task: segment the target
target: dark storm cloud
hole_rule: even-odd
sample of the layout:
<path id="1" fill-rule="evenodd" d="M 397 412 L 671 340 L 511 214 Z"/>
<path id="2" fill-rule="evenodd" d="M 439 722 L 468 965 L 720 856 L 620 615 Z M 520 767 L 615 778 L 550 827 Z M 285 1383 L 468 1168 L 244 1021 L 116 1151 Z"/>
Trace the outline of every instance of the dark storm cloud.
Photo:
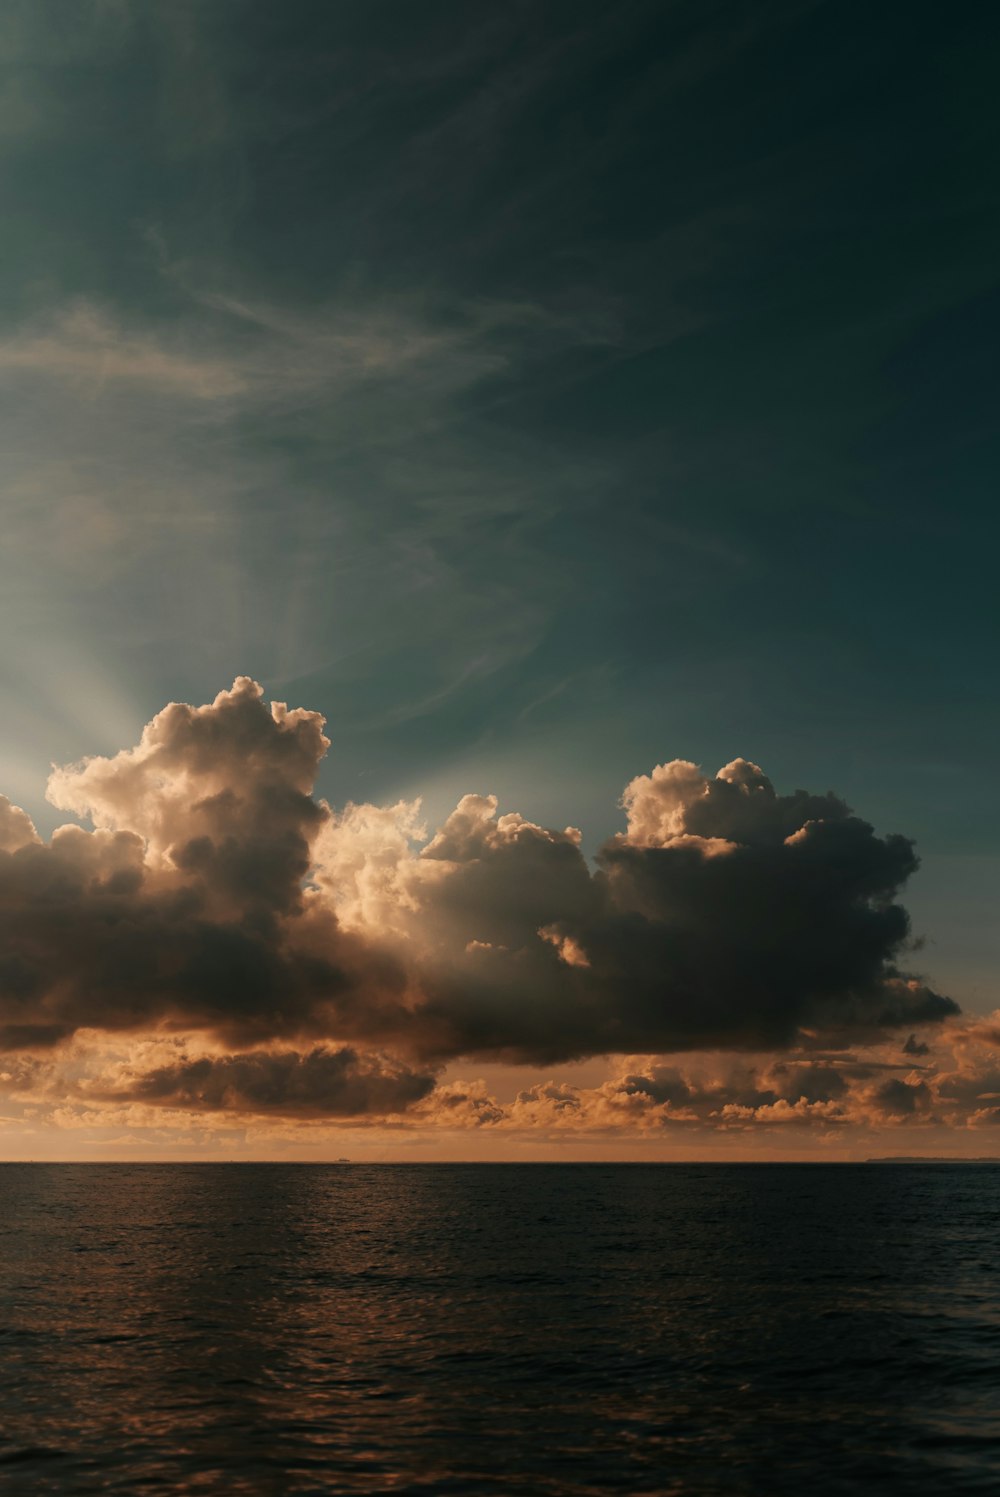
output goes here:
<path id="1" fill-rule="evenodd" d="M 434 1075 L 416 1072 L 387 1056 L 361 1054 L 348 1047 L 336 1050 L 317 1046 L 306 1053 L 262 1051 L 191 1058 L 152 1068 L 121 1079 L 119 1084 L 104 1091 L 91 1087 L 87 1099 L 110 1103 L 132 1101 L 190 1110 L 322 1118 L 389 1114 L 403 1111 L 428 1095 L 435 1085 Z"/>
<path id="2" fill-rule="evenodd" d="M 693 1088 L 681 1073 L 674 1067 L 657 1066 L 644 1073 L 628 1073 L 620 1079 L 617 1090 L 624 1095 L 639 1095 L 650 1098 L 654 1103 L 675 1106 L 687 1104 L 695 1094 Z"/>
<path id="3" fill-rule="evenodd" d="M 196 884 L 163 890 L 141 880 L 124 889 L 109 880 L 65 870 L 57 843 L 52 854 L 0 862 L 0 937 L 5 951 L 0 966 L 0 1044 L 16 1049 L 56 1043 L 78 1028 L 124 1030 L 161 1026 L 173 1031 L 206 1030 L 235 1045 L 285 1035 L 317 1036 L 339 1028 L 362 1029 L 354 1010 L 363 999 L 369 1022 L 376 1022 L 382 995 L 404 986 L 405 974 L 392 958 L 339 931 L 333 918 L 288 923 L 255 913 L 227 919 L 212 912 L 212 900 Z M 24 891 L 23 875 L 33 876 L 31 892 Z"/>
<path id="4" fill-rule="evenodd" d="M 874 1095 L 874 1100 L 884 1114 L 891 1118 L 907 1118 L 915 1114 L 930 1103 L 931 1093 L 925 1082 L 909 1082 L 896 1078 L 892 1078 L 880 1085 Z"/>
<path id="5" fill-rule="evenodd" d="M 869 1034 L 941 1020 L 956 1005 L 896 969 L 909 922 L 895 895 L 917 864 L 910 841 L 879 836 L 834 796 L 778 795 L 758 767 L 738 759 L 711 781 L 680 760 L 631 782 L 623 797 L 629 828 L 602 848 L 594 872 L 581 853 L 579 832 L 547 830 L 515 814 L 497 815 L 493 798 L 468 795 L 421 852 L 413 848 L 413 808 L 351 807 L 338 818 L 310 792 L 327 741 L 318 714 L 265 705 L 259 686 L 244 677 L 205 708 L 170 705 L 149 724 L 136 748 L 54 772 L 49 793 L 56 804 L 92 819 L 96 830 L 65 826 L 45 845 L 25 818 L 5 806 L 0 864 L 0 1041 L 15 1050 L 56 1044 L 77 1029 L 204 1032 L 239 1050 L 277 1040 L 388 1047 L 431 1066 L 461 1054 L 537 1063 L 607 1053 L 788 1046 L 806 1033 Z M 200 1070 L 166 1079 L 167 1096 L 201 1085 L 206 1098 L 273 1080 L 320 1087 L 349 1051 L 310 1050 L 311 1055 L 195 1062 Z"/>
<path id="6" fill-rule="evenodd" d="M 918 864 L 908 838 L 879 836 L 834 796 L 778 795 L 758 768 L 738 760 L 709 782 L 693 766 L 676 762 L 632 783 L 625 795 L 630 831 L 604 845 L 592 876 L 572 834 L 551 832 L 509 816 L 495 821 L 483 800 L 469 796 L 423 856 L 450 859 L 449 873 L 422 890 L 421 915 L 448 932 L 449 956 L 426 978 L 427 1003 L 420 1009 L 418 1046 L 543 1063 L 603 1052 L 787 1045 L 803 1027 L 853 1033 L 941 1019 L 957 1011 L 953 1002 L 897 972 L 894 961 L 909 933 L 908 917 L 894 896 Z"/>

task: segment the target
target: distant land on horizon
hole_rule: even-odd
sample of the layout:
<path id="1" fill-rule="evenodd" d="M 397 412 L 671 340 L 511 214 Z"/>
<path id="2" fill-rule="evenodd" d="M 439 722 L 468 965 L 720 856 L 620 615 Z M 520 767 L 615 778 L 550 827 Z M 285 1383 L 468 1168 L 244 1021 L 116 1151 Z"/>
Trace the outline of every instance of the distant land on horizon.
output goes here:
<path id="1" fill-rule="evenodd" d="M 914 1155 L 871 1156 L 864 1162 L 877 1164 L 888 1163 L 897 1163 L 920 1164 L 932 1163 L 967 1164 L 1000 1164 L 1000 1156 L 970 1156 Z"/>

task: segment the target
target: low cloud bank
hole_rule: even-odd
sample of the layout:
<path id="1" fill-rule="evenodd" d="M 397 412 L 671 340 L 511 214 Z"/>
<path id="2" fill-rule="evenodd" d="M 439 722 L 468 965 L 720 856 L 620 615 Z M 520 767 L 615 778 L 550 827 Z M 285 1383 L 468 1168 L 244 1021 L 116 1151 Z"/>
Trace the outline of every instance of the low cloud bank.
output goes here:
<path id="1" fill-rule="evenodd" d="M 353 1117 L 399 1113 L 426 1097 L 434 1088 L 435 1076 L 413 1071 L 403 1063 L 383 1055 L 363 1055 L 347 1047 L 337 1050 L 318 1046 L 306 1052 L 270 1051 L 190 1057 L 142 1070 L 127 1066 L 119 1067 L 116 1074 L 88 1086 L 83 1093 L 88 1100 L 106 1103 L 137 1102 L 188 1110 L 307 1117 Z"/>

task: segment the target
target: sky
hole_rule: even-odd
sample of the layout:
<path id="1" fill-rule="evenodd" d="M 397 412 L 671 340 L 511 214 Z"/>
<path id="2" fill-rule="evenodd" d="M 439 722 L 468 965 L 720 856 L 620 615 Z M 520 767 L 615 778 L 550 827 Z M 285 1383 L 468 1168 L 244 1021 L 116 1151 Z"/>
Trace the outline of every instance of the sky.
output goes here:
<path id="1" fill-rule="evenodd" d="M 996 614 L 998 242 L 995 6 L 633 0 L 504 4 L 217 0 L 30 0 L 0 16 L 0 420 L 0 667 L 6 716 L 0 754 L 0 1154 L 3 1158 L 684 1158 L 990 1152 L 1000 1097 Z"/>

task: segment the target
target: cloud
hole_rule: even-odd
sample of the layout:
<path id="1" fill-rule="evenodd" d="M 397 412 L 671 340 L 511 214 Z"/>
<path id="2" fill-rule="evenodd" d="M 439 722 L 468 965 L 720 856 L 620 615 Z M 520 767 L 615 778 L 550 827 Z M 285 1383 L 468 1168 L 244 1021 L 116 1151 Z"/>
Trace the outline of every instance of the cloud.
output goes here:
<path id="1" fill-rule="evenodd" d="M 801 1049 L 804 1044 L 876 1042 L 903 1028 L 908 1058 L 923 1054 L 913 1033 L 957 1013 L 955 1004 L 897 968 L 909 923 L 895 896 L 917 863 L 906 837 L 880 837 L 833 795 L 778 794 L 758 767 L 738 759 L 710 780 L 684 760 L 660 766 L 625 790 L 626 829 L 587 863 L 577 828 L 547 829 L 481 795 L 466 795 L 429 839 L 416 803 L 331 809 L 312 792 L 329 741 L 319 714 L 265 701 L 259 685 L 242 676 L 206 706 L 169 705 L 151 721 L 134 747 L 52 771 L 51 802 L 91 824 L 62 826 L 43 843 L 22 811 L 0 801 L 0 1046 L 17 1053 L 58 1048 L 80 1031 L 188 1037 L 190 1053 L 133 1070 L 103 1096 L 193 1109 L 363 1115 L 427 1103 L 434 1073 L 457 1056 L 538 1065 L 603 1054 Z M 721 1115 L 726 1106 L 832 1118 L 847 1089 L 841 1069 L 815 1058 L 742 1084 L 700 1086 L 664 1065 L 630 1073 L 599 1104 L 608 1118 L 666 1108 L 673 1118 Z M 499 1122 L 494 1100 L 469 1088 L 437 1092 L 437 1110 L 482 1124 Z M 580 1112 L 570 1088 L 522 1094 L 513 1115 L 536 1119 Z M 885 1115 L 917 1110 L 925 1098 L 892 1082 L 870 1104 Z"/>
<path id="2" fill-rule="evenodd" d="M 51 773 L 47 797 L 57 808 L 91 819 L 98 831 L 141 838 L 144 866 L 152 871 L 172 869 L 197 876 L 205 897 L 214 907 L 242 911 L 255 907 L 265 914 L 286 913 L 301 903 L 301 882 L 309 868 L 311 839 L 328 813 L 311 795 L 318 765 L 329 745 L 318 714 L 300 710 L 289 712 L 282 703 L 264 707 L 261 688 L 244 676 L 209 706 L 197 708 L 172 703 L 145 728 L 139 745 L 109 758 L 95 758 Z"/>
<path id="3" fill-rule="evenodd" d="M 940 1020 L 957 1011 L 953 1002 L 898 971 L 895 962 L 909 935 L 908 918 L 894 896 L 918 864 L 905 837 L 880 838 L 835 796 L 778 795 L 758 767 L 738 759 L 710 781 L 684 761 L 664 766 L 627 787 L 624 799 L 629 827 L 600 850 L 596 874 L 581 855 L 579 833 L 542 828 L 513 813 L 499 816 L 491 797 L 467 796 L 420 854 L 401 854 L 391 876 L 400 895 L 393 919 L 405 933 L 396 944 L 418 963 L 424 997 L 409 1038 L 419 1053 L 480 1055 L 543 1064 L 601 1053 L 727 1047 L 789 1046 L 803 1029 L 851 1035 Z M 341 820 L 325 833 L 338 849 L 333 861 L 343 864 L 352 826 Z M 388 842 L 383 840 L 381 869 L 385 879 Z"/>
<path id="4" fill-rule="evenodd" d="M 449 1082 L 447 1108 L 438 1105 L 438 1091 L 421 1108 L 421 1115 L 443 1126 L 491 1127 L 500 1131 L 543 1133 L 553 1136 L 582 1134 L 690 1139 L 697 1135 L 744 1133 L 774 1127 L 808 1133 L 850 1128 L 866 1133 L 904 1128 L 977 1127 L 987 1121 L 988 1104 L 1000 1102 L 1000 1091 L 992 1098 L 973 1082 L 968 1088 L 963 1109 L 946 1118 L 943 1111 L 948 1080 L 929 1068 L 925 1074 L 911 1072 L 889 1059 L 890 1045 L 881 1044 L 816 1060 L 801 1052 L 782 1057 L 763 1055 L 737 1058 L 721 1052 L 689 1054 L 677 1065 L 661 1057 L 633 1058 L 622 1071 L 597 1086 L 578 1086 L 555 1077 L 522 1089 L 510 1103 L 502 1104 L 479 1083 Z M 949 1032 L 943 1032 L 941 1060 L 946 1056 Z"/>
<path id="5" fill-rule="evenodd" d="M 845 802 L 831 794 L 816 796 L 800 790 L 791 795 L 777 796 L 769 779 L 755 763 L 738 758 L 720 769 L 714 780 L 706 779 L 696 765 L 679 759 L 656 767 L 650 775 L 633 778 L 623 793 L 622 804 L 627 814 L 626 843 L 641 847 L 666 847 L 684 839 L 681 845 L 696 845 L 692 839 L 700 838 L 705 852 L 729 850 L 742 843 L 774 844 L 800 832 L 811 820 L 842 820 L 850 814 Z"/>
<path id="6" fill-rule="evenodd" d="M 885 1115 L 896 1118 L 911 1116 L 930 1101 L 931 1093 L 925 1082 L 917 1080 L 889 1078 L 878 1087 L 873 1098 Z"/>
<path id="7" fill-rule="evenodd" d="M 21 847 L 36 843 L 40 840 L 31 820 L 23 810 L 12 804 L 6 796 L 0 795 L 0 851 L 13 852 Z"/>
<path id="8" fill-rule="evenodd" d="M 339 1001 L 346 1015 L 352 1010 L 351 989 L 371 985 L 369 1008 L 377 1012 L 377 992 L 405 981 L 390 959 L 340 931 L 333 911 L 308 900 L 304 887 L 312 840 L 328 812 L 309 792 L 327 743 L 318 715 L 265 706 L 258 685 L 243 677 L 210 705 L 196 709 L 174 704 L 151 721 L 136 748 L 53 772 L 48 793 L 58 807 L 93 819 L 94 831 L 71 825 L 59 828 L 48 844 L 32 841 L 0 856 L 0 1046 L 55 1043 L 78 1028 L 204 1030 L 241 1042 L 294 1034 L 325 1035 L 328 1005 Z M 24 824 L 14 819 L 18 837 L 26 835 Z"/>
<path id="9" fill-rule="evenodd" d="M 54 314 L 46 325 L 23 330 L 0 341 L 0 374 L 23 374 L 68 382 L 91 394 L 108 385 L 132 386 L 195 401 L 230 400 L 249 387 L 245 375 L 233 361 L 206 354 L 194 348 L 168 346 L 150 333 L 125 332 L 98 307 L 83 300 Z"/>
<path id="10" fill-rule="evenodd" d="M 578 1136 L 639 1139 L 683 1146 L 718 1135 L 733 1139 L 779 1128 L 784 1138 L 833 1137 L 847 1130 L 868 1140 L 878 1133 L 917 1130 L 935 1137 L 992 1126 L 1000 1117 L 1000 1077 L 994 1052 L 971 1042 L 961 1024 L 941 1027 L 922 1069 L 912 1070 L 893 1058 L 899 1050 L 894 1040 L 820 1056 L 808 1051 L 746 1056 L 717 1051 L 687 1054 L 679 1059 L 653 1056 L 627 1058 L 600 1084 L 580 1085 L 558 1075 L 524 1086 L 506 1102 L 495 1096 L 483 1080 L 439 1079 L 390 1055 L 319 1045 L 298 1052 L 280 1048 L 225 1054 L 175 1039 L 142 1038 L 108 1047 L 94 1031 L 45 1056 L 9 1056 L 0 1061 L 0 1092 L 25 1105 L 33 1123 L 74 1129 L 120 1127 L 157 1130 L 171 1113 L 174 1127 L 243 1128 L 263 1139 L 270 1119 L 315 1128 L 351 1120 L 363 1127 L 461 1132 L 562 1139 Z"/>
<path id="11" fill-rule="evenodd" d="M 198 1112 L 224 1112 L 246 1115 L 275 1113 L 283 1116 L 321 1118 L 395 1114 L 426 1098 L 435 1085 L 433 1074 L 416 1072 L 391 1057 L 359 1053 L 351 1048 L 334 1049 L 318 1046 L 302 1054 L 294 1051 L 262 1051 L 188 1058 L 140 1071 L 123 1065 L 115 1077 L 87 1085 L 87 1100 L 113 1104 L 134 1102 Z"/>
<path id="12" fill-rule="evenodd" d="M 0 337 L 0 377 L 53 380 L 90 399 L 106 393 L 165 397 L 195 404 L 279 409 L 334 397 L 356 401 L 374 387 L 404 386 L 406 400 L 419 400 L 423 409 L 511 369 L 519 361 L 579 345 L 603 346 L 614 341 L 617 329 L 606 317 L 562 313 L 529 303 L 478 300 L 430 309 L 415 298 L 359 303 L 354 299 L 299 312 L 187 285 L 177 268 L 167 265 L 164 273 L 186 302 L 186 314 L 175 318 L 168 334 L 154 324 L 127 324 L 102 303 L 82 297 Z"/>
<path id="13" fill-rule="evenodd" d="M 489 1092 L 482 1081 L 466 1082 L 456 1081 L 439 1084 L 419 1110 L 419 1121 L 449 1128 L 483 1128 L 503 1123 L 507 1117 L 506 1111 Z"/>

